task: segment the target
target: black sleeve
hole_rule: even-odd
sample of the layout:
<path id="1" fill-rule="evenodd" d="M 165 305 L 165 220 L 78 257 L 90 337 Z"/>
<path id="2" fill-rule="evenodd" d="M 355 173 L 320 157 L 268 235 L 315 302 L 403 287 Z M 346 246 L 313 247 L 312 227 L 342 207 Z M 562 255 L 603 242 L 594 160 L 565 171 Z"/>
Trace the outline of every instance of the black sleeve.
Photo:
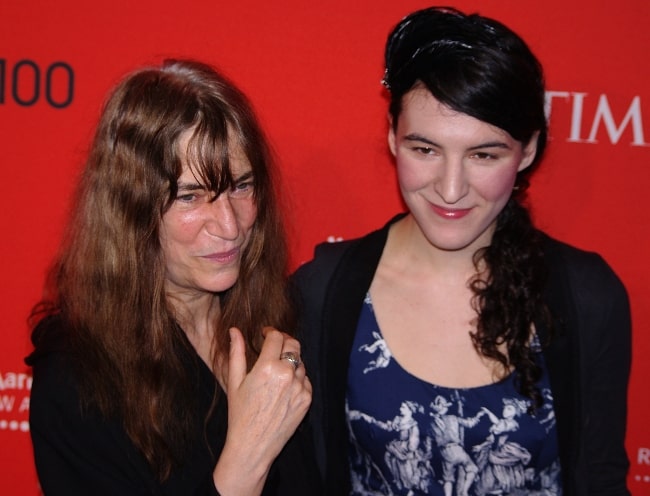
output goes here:
<path id="1" fill-rule="evenodd" d="M 297 336 L 301 343 L 301 353 L 307 374 L 313 386 L 312 404 L 307 416 L 313 442 L 313 449 L 321 478 L 326 480 L 326 437 L 324 425 L 326 391 L 324 391 L 323 380 L 324 365 L 322 361 L 323 348 L 322 339 L 323 306 L 330 279 L 343 255 L 351 245 L 350 241 L 335 243 L 323 243 L 316 246 L 314 259 L 298 268 L 291 277 L 290 285 L 293 299 L 299 316 Z"/>
<path id="2" fill-rule="evenodd" d="M 624 443 L 626 430 L 628 385 L 631 363 L 631 321 L 628 295 L 621 281 L 598 255 L 592 255 L 593 264 L 581 272 L 578 284 L 579 291 L 575 291 L 576 304 L 583 320 L 581 341 L 583 349 L 583 382 L 586 386 L 583 418 L 585 457 L 588 472 L 587 477 L 590 495 L 628 495 L 626 481 L 629 465 Z"/>
<path id="3" fill-rule="evenodd" d="M 38 477 L 45 496 L 106 495 L 127 496 L 165 494 L 218 496 L 212 480 L 212 472 L 203 470 L 194 480 L 172 481 L 168 484 L 161 484 L 153 474 L 143 456 L 137 451 L 122 428 L 116 423 L 106 420 L 92 410 L 82 412 L 77 389 L 64 353 L 51 353 L 40 357 L 34 364 L 30 408 L 30 428 Z"/>
<path id="4" fill-rule="evenodd" d="M 125 454 L 124 441 L 118 431 L 92 413 L 82 414 L 77 392 L 63 354 L 57 353 L 41 357 L 34 366 L 30 405 L 30 428 L 38 477 L 45 496 L 69 495 L 102 494 L 142 495 L 151 493 L 142 480 L 138 480 L 138 461 Z"/>
<path id="5" fill-rule="evenodd" d="M 316 464 L 308 423 L 304 421 L 287 443 L 273 464 L 263 490 L 262 496 L 318 496 L 322 491 L 321 478 Z"/>

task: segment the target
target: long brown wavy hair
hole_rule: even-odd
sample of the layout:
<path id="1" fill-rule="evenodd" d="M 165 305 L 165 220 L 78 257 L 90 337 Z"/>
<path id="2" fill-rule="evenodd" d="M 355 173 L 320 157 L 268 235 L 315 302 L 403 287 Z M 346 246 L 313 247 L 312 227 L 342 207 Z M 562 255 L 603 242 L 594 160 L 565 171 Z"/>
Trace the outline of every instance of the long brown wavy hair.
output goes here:
<path id="1" fill-rule="evenodd" d="M 285 287 L 287 272 L 287 250 L 276 192 L 275 170 L 267 143 L 248 100 L 229 80 L 209 66 L 190 60 L 167 60 L 158 67 L 148 67 L 130 74 L 115 88 L 104 107 L 80 182 L 60 253 L 48 277 L 44 298 L 31 313 L 32 324 L 49 315 L 59 315 L 76 365 L 83 405 L 96 407 L 104 416 L 120 419 L 130 438 L 162 480 L 166 478 L 188 444 L 193 417 L 191 408 L 178 408 L 178 404 L 194 405 L 191 382 L 178 354 L 179 346 L 188 346 L 165 293 L 165 262 L 159 239 L 161 219 L 177 195 L 177 181 L 182 171 L 179 136 L 192 129 L 189 153 L 198 160 L 194 170 L 207 187 L 217 195 L 235 186 L 229 163 L 229 144 L 236 140 L 252 167 L 257 217 L 242 257 L 239 277 L 234 286 L 219 295 L 221 312 L 215 334 L 215 356 L 227 357 L 229 327 L 238 326 L 245 336 L 249 368 L 259 353 L 262 340 L 261 327 L 268 325 L 290 332 L 293 327 Z"/>
<path id="2" fill-rule="evenodd" d="M 474 267 L 488 266 L 487 279 L 478 274 L 468 282 L 474 294 L 472 304 L 478 315 L 477 330 L 470 335 L 475 348 L 482 355 L 497 361 L 507 370 L 514 366 L 519 391 L 532 400 L 532 410 L 541 404 L 541 395 L 536 385 L 542 373 L 531 347 L 531 329 L 536 321 L 549 322 L 547 309 L 543 296 L 546 273 L 540 234 L 534 227 L 524 202 L 529 176 L 539 164 L 547 142 L 547 125 L 544 107 L 545 91 L 542 66 L 525 42 L 516 33 L 497 21 L 475 14 L 465 14 L 450 7 L 430 7 L 410 14 L 397 24 L 388 37 L 385 53 L 385 75 L 383 81 L 390 93 L 389 111 L 395 127 L 401 112 L 403 96 L 416 87 L 424 87 L 440 102 L 453 109 L 504 130 L 525 146 L 536 136 L 536 153 L 533 164 L 519 173 L 515 189 L 504 209 L 500 212 L 491 245 L 474 254 Z M 507 354 L 499 349 L 505 343 Z"/>

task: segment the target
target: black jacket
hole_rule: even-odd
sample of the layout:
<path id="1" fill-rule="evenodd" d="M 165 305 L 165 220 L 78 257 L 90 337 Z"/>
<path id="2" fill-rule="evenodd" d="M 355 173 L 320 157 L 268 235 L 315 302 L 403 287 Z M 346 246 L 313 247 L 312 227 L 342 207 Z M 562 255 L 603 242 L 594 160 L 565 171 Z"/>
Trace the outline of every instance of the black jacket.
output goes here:
<path id="1" fill-rule="evenodd" d="M 65 328 L 59 318 L 51 317 L 42 321 L 33 333 L 38 346 L 27 362 L 33 366 L 33 381 L 30 404 L 30 428 L 38 477 L 45 496 L 77 496 L 99 495 L 122 496 L 167 495 L 184 496 L 218 496 L 212 477 L 216 462 L 224 446 L 227 428 L 227 401 L 214 376 L 188 343 L 181 351 L 181 357 L 194 381 L 192 393 L 197 402 L 193 405 L 177 404 L 177 408 L 192 408 L 194 415 L 194 437 L 184 457 L 165 482 L 160 482 L 143 457 L 128 437 L 119 419 L 105 419 L 93 408 L 81 409 L 77 377 L 72 356 L 66 347 Z M 319 477 L 312 455 L 310 440 L 301 428 L 288 443 L 273 464 L 265 485 L 263 495 L 284 496 L 304 496 L 318 493 Z M 214 412 L 205 423 L 216 391 L 220 399 Z"/>
<path id="2" fill-rule="evenodd" d="M 544 236 L 544 248 L 549 277 L 545 294 L 554 320 L 553 340 L 544 353 L 549 372 L 557 422 L 564 496 L 605 495 L 627 495 L 626 478 L 629 464 L 624 445 L 627 408 L 627 388 L 631 358 L 631 329 L 628 296 L 622 283 L 599 255 L 579 250 Z M 363 299 L 370 286 L 387 238 L 389 225 L 360 239 L 331 244 L 325 243 L 317 246 L 314 260 L 300 267 L 294 275 L 293 281 L 302 316 L 300 336 L 303 342 L 303 357 L 314 388 L 314 396 L 310 414 L 318 462 L 325 481 L 325 494 L 340 496 L 349 493 L 348 436 L 344 409 L 350 351 Z M 548 335 L 548 328 L 535 322 L 542 343 Z"/>

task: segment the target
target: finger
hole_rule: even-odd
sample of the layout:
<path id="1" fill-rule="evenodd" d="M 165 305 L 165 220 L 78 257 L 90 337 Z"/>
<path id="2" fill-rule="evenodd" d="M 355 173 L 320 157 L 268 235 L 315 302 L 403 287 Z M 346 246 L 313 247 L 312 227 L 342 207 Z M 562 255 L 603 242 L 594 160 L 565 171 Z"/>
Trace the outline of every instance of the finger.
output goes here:
<path id="1" fill-rule="evenodd" d="M 262 334 L 265 338 L 267 335 L 267 334 L 273 331 L 276 331 L 280 332 L 275 328 L 271 326 L 264 326 L 262 329 Z"/>
<path id="2" fill-rule="evenodd" d="M 300 344 L 297 340 L 293 339 L 288 339 L 290 340 L 285 340 L 280 357 L 283 360 L 293 365 L 296 371 L 301 370 L 304 374 L 304 369 L 302 361 L 301 352 L 301 348 Z"/>
<path id="3" fill-rule="evenodd" d="M 313 394 L 313 388 L 311 383 L 308 377 L 306 376 L 305 376 L 303 381 L 303 385 L 304 389 L 308 392 L 310 396 Z M 304 369 L 304 367 L 301 368 Z"/>
<path id="4" fill-rule="evenodd" d="M 300 353 L 301 349 L 300 342 L 288 334 L 280 331 L 272 327 L 266 326 L 262 332 L 265 337 L 265 341 L 260 352 L 260 361 L 267 360 L 279 360 L 284 361 L 291 365 L 295 371 L 302 368 L 301 357 Z M 286 353 L 291 355 L 298 361 L 297 365 L 293 359 L 291 360 L 282 356 Z M 280 349 L 277 353 L 277 346 L 280 342 Z"/>
<path id="5" fill-rule="evenodd" d="M 274 332 L 278 332 L 282 335 L 285 344 L 292 341 L 296 341 L 294 337 L 287 333 L 270 326 L 265 326 L 262 331 L 263 336 L 266 337 L 269 333 Z M 285 351 L 290 351 L 288 350 L 282 350 Z M 292 349 L 291 351 L 296 351 Z"/>
<path id="6" fill-rule="evenodd" d="M 299 356 L 301 351 L 301 346 L 299 341 L 291 337 L 285 337 L 283 343 L 282 352 L 291 352 Z"/>
<path id="7" fill-rule="evenodd" d="M 289 364 L 293 367 L 293 371 L 296 372 L 299 370 L 304 370 L 304 367 L 302 367 L 302 363 L 300 358 L 299 353 L 283 351 L 279 358 L 280 360 Z"/>
<path id="8" fill-rule="evenodd" d="M 262 330 L 263 337 L 264 336 L 265 336 L 270 332 L 275 331 L 280 332 L 283 336 L 287 338 L 293 337 L 289 334 L 285 332 L 281 331 L 276 328 L 272 326 L 264 326 Z"/>
<path id="9" fill-rule="evenodd" d="M 260 354 L 260 359 L 278 360 L 283 352 L 288 351 L 300 356 L 300 343 L 286 333 L 270 328 L 266 333 Z"/>
<path id="10" fill-rule="evenodd" d="M 283 334 L 285 338 L 284 340 L 280 359 L 287 362 L 293 366 L 298 378 L 301 379 L 304 377 L 304 367 L 302 366 L 301 349 L 300 342 L 294 338 L 286 334 Z"/>
<path id="11" fill-rule="evenodd" d="M 247 372 L 247 367 L 244 340 L 240 330 L 234 327 L 229 329 L 230 340 L 230 344 L 228 368 L 228 391 L 235 390 L 242 384 Z"/>
<path id="12" fill-rule="evenodd" d="M 307 377 L 306 370 L 304 365 L 301 361 L 299 366 L 295 369 L 296 378 L 303 382 Z"/>

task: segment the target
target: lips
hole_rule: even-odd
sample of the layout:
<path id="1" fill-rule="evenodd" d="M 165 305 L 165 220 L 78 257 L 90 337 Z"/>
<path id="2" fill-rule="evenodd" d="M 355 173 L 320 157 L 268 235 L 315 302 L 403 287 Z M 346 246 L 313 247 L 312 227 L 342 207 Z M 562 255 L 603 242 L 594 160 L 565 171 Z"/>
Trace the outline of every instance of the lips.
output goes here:
<path id="1" fill-rule="evenodd" d="M 439 216 L 446 219 L 453 220 L 457 220 L 463 218 L 471 212 L 472 208 L 459 209 L 455 209 L 445 208 L 431 203 L 431 210 Z"/>
<path id="2" fill-rule="evenodd" d="M 223 252 L 217 252 L 202 256 L 202 258 L 219 263 L 225 264 L 233 261 L 237 259 L 239 255 L 240 249 L 238 248 L 234 248 L 230 250 Z"/>

